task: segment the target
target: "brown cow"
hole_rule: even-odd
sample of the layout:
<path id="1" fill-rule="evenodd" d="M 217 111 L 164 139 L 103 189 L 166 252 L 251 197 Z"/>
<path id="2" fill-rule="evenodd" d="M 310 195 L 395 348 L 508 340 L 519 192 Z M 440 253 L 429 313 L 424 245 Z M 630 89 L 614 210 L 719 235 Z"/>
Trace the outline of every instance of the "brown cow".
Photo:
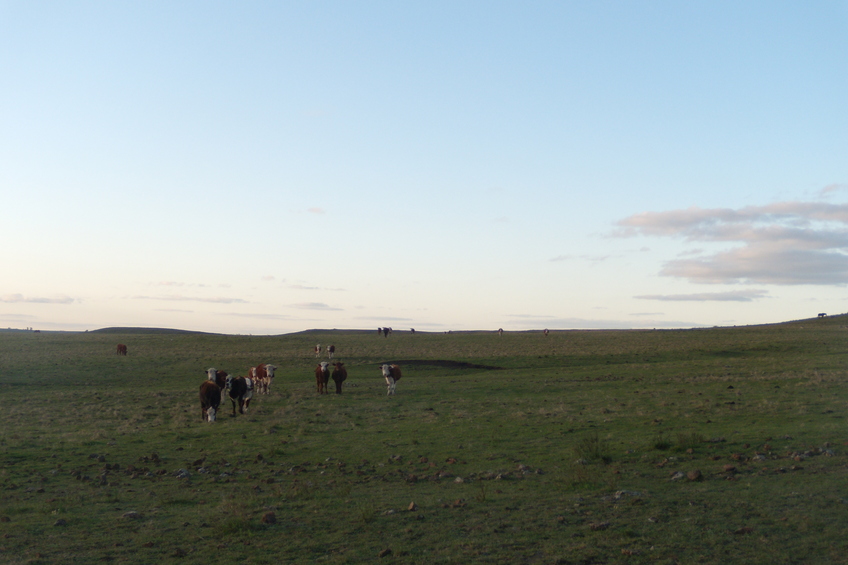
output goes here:
<path id="1" fill-rule="evenodd" d="M 253 380 L 255 389 L 258 394 L 269 394 L 270 385 L 274 376 L 274 372 L 277 367 L 273 365 L 263 363 L 255 367 L 251 367 L 247 376 Z"/>
<path id="2" fill-rule="evenodd" d="M 333 362 L 334 369 L 332 373 L 332 378 L 335 383 L 336 389 L 336 394 L 342 394 L 342 384 L 347 378 L 347 371 L 342 362 Z"/>
<path id="3" fill-rule="evenodd" d="M 327 386 L 330 376 L 330 372 L 328 368 L 330 362 L 322 362 L 315 368 L 316 384 L 318 394 L 327 394 Z"/>
<path id="4" fill-rule="evenodd" d="M 229 374 L 224 371 L 213 368 L 210 368 L 206 370 L 207 376 L 207 380 L 215 382 L 218 386 L 222 390 L 226 388 L 226 380 Z"/>
<path id="5" fill-rule="evenodd" d="M 116 348 L 116 354 L 126 356 L 127 354 L 127 347 L 125 344 L 121 344 L 119 343 Z"/>
<path id="6" fill-rule="evenodd" d="M 211 423 L 215 422 L 216 418 L 216 414 L 220 404 L 221 398 L 221 390 L 215 382 L 207 380 L 201 384 L 199 393 L 200 399 L 202 420 Z"/>

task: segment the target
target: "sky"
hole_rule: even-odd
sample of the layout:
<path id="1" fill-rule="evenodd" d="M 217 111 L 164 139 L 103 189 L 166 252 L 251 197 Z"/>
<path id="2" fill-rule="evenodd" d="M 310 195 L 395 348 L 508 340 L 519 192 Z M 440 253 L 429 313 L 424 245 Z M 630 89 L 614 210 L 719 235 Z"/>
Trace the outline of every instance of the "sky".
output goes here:
<path id="1" fill-rule="evenodd" d="M 694 327 L 763 324 L 848 311 L 848 1 L 574 2 L 425 1 L 0 1 L 0 327 L 82 331 L 108 327 L 159 327 L 232 334 L 274 335 L 316 328 L 411 328 L 427 331 Z"/>

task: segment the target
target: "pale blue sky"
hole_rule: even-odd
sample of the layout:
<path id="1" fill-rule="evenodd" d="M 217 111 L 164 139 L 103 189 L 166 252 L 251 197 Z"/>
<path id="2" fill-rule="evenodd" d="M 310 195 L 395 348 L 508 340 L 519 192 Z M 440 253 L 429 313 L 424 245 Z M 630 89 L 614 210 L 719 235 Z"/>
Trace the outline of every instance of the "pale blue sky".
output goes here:
<path id="1" fill-rule="evenodd" d="M 0 2 L 0 328 L 89 329 L 110 326 L 157 326 L 230 333 L 281 333 L 311 328 L 482 329 L 669 327 L 766 323 L 848 310 L 848 2 L 280 2 Z"/>

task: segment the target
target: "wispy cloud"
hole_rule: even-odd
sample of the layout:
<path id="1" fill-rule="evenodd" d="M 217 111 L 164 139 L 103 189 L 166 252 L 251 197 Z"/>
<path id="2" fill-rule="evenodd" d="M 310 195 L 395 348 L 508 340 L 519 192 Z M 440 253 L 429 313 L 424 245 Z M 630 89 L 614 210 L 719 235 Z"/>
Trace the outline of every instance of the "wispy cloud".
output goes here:
<path id="1" fill-rule="evenodd" d="M 324 214 L 325 210 L 319 207 L 312 207 L 308 209 L 308 212 L 314 214 Z"/>
<path id="2" fill-rule="evenodd" d="M 735 291 L 711 293 L 676 294 L 670 295 L 642 295 L 633 297 L 639 299 L 665 301 L 728 301 L 747 302 L 766 297 L 769 292 L 762 290 L 741 290 Z"/>
<path id="3" fill-rule="evenodd" d="M 741 245 L 703 257 L 668 260 L 660 271 L 661 275 L 684 278 L 697 283 L 744 283 L 794 285 L 802 284 L 841 285 L 848 281 L 848 204 L 830 204 L 815 202 L 780 202 L 764 206 L 752 206 L 739 209 L 704 209 L 696 207 L 664 212 L 648 212 L 634 215 L 619 221 L 615 235 L 620 237 L 647 236 L 680 238 L 689 242 L 723 242 Z"/>
<path id="4" fill-rule="evenodd" d="M 317 290 L 326 291 L 343 291 L 346 289 L 340 288 L 328 288 L 324 287 L 310 286 L 299 284 L 290 284 L 287 288 L 294 290 L 302 290 L 313 291 Z"/>
<path id="5" fill-rule="evenodd" d="M 76 300 L 70 297 L 62 295 L 49 298 L 47 297 L 29 297 L 16 293 L 0 296 L 0 302 L 7 303 L 27 303 L 50 304 L 72 304 Z"/>
<path id="6" fill-rule="evenodd" d="M 175 301 L 196 302 L 224 304 L 245 304 L 249 302 L 242 299 L 227 297 L 196 297 L 180 295 L 168 295 L 152 296 L 136 295 L 131 297 L 132 299 L 141 300 Z"/>
<path id="7" fill-rule="evenodd" d="M 324 303 L 314 302 L 309 302 L 307 303 L 302 303 L 292 304 L 291 307 L 299 309 L 310 310 L 333 311 L 340 311 L 343 309 L 335 307 L 332 307 Z"/>

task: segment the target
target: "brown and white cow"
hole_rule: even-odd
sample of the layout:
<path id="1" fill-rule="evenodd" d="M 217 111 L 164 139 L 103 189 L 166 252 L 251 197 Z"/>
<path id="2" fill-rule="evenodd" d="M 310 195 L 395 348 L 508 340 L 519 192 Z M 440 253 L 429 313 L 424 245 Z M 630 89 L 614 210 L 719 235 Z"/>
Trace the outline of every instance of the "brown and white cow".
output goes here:
<path id="1" fill-rule="evenodd" d="M 342 361 L 333 363 L 334 368 L 332 372 L 332 378 L 335 384 L 336 390 L 336 394 L 342 394 L 342 384 L 347 378 L 347 372 Z"/>
<path id="2" fill-rule="evenodd" d="M 257 394 L 269 394 L 270 389 L 270 385 L 274 376 L 274 372 L 277 367 L 273 365 L 262 363 L 255 367 L 251 367 L 248 373 L 248 377 L 252 379 L 254 383 L 254 388 Z"/>
<path id="3" fill-rule="evenodd" d="M 329 362 L 322 362 L 315 368 L 316 386 L 318 394 L 327 394 L 327 384 L 330 377 Z"/>
<path id="4" fill-rule="evenodd" d="M 220 405 L 221 399 L 221 390 L 215 382 L 206 379 L 201 385 L 199 395 L 200 399 L 202 420 L 211 423 L 215 422 L 217 411 Z"/>
<path id="5" fill-rule="evenodd" d="M 322 346 L 319 344 L 317 345 L 316 345 L 314 349 L 315 356 L 317 359 L 320 355 L 322 350 Z"/>
<path id="6" fill-rule="evenodd" d="M 206 370 L 207 376 L 207 380 L 215 382 L 218 386 L 222 390 L 226 388 L 226 380 L 229 374 L 224 371 L 214 368 L 210 368 Z"/>
<path id="7" fill-rule="evenodd" d="M 387 395 L 394 395 L 397 381 L 401 379 L 401 372 L 400 367 L 396 364 L 383 364 L 381 367 L 382 374 L 386 381 L 387 385 Z"/>
<path id="8" fill-rule="evenodd" d="M 498 330 L 499 337 L 501 337 L 503 334 L 503 330 L 504 329 L 500 328 Z"/>
<path id="9" fill-rule="evenodd" d="M 127 354 L 127 346 L 124 344 L 118 343 L 116 349 L 116 354 L 126 356 Z"/>
<path id="10" fill-rule="evenodd" d="M 240 414 L 244 414 L 248 409 L 250 401 L 253 396 L 253 383 L 252 379 L 244 377 L 235 377 L 227 375 L 225 389 L 232 403 L 232 416 L 236 417 L 236 404 L 238 404 L 238 409 Z"/>

